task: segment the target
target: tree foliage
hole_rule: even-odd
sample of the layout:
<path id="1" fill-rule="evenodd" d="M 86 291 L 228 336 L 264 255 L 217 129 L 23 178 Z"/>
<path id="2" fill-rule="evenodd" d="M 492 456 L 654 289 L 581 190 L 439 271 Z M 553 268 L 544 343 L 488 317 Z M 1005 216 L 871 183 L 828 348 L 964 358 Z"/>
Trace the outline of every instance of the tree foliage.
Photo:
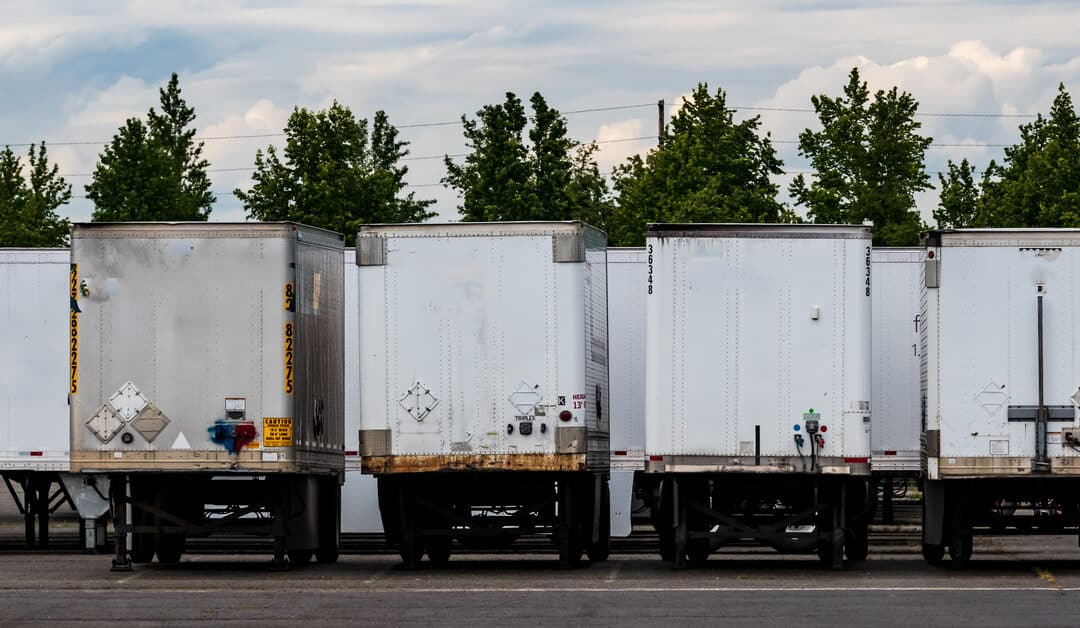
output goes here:
<path id="1" fill-rule="evenodd" d="M 608 221 L 609 243 L 616 246 L 640 246 L 644 244 L 647 222 L 791 222 L 797 218 L 776 199 L 778 189 L 770 177 L 781 173 L 782 163 L 776 154 L 769 135 L 760 133 L 760 117 L 754 117 L 736 123 L 732 110 L 727 107 L 725 93 L 719 88 L 713 96 L 705 83 L 698 85 L 673 118 L 662 144 L 644 157 L 635 155 L 616 169 L 613 180 L 618 202 Z"/>
<path id="2" fill-rule="evenodd" d="M 834 98 L 824 95 L 812 96 L 812 103 L 822 126 L 821 131 L 805 130 L 799 136 L 800 154 L 810 159 L 815 173 L 810 183 L 801 173 L 790 183 L 789 190 L 797 205 L 806 206 L 812 222 L 858 224 L 870 219 L 874 225 L 874 244 L 878 246 L 900 246 L 917 244 L 923 224 L 915 204 L 915 194 L 932 187 L 924 166 L 924 155 L 933 138 L 919 135 L 921 124 L 914 119 L 919 104 L 911 95 L 894 87 L 888 91 L 879 90 L 871 97 L 866 82 L 862 81 L 857 68 L 852 68 L 842 96 Z"/>
<path id="3" fill-rule="evenodd" d="M 59 173 L 58 166 L 49 163 L 46 146 L 43 141 L 40 146 L 31 145 L 28 152 L 28 177 L 24 175 L 23 164 L 19 157 L 7 146 L 0 153 L 0 247 L 58 247 L 66 245 L 69 228 L 67 220 L 59 216 L 55 211 L 61 206 L 68 203 L 71 197 L 71 187 Z"/>
<path id="4" fill-rule="evenodd" d="M 207 220 L 215 199 L 207 172 L 209 162 L 202 157 L 203 142 L 195 142 L 194 111 L 182 97 L 177 74 L 173 73 L 166 87 L 159 89 L 161 111 L 150 108 L 145 122 L 137 117 L 128 119 L 101 154 L 90 184 L 86 186 L 87 197 L 96 205 L 91 218 L 95 221 L 190 221 Z"/>
<path id="5" fill-rule="evenodd" d="M 972 226 L 1015 227 L 1080 227 L 1080 123 L 1070 95 L 1061 84 L 1047 118 L 1039 114 L 1035 120 L 1019 127 L 1020 142 L 1006 149 L 1002 165 L 992 161 L 984 174 L 980 202 L 971 222 Z"/>
<path id="6" fill-rule="evenodd" d="M 971 226 L 979 205 L 979 190 L 975 181 L 975 170 L 966 158 L 958 165 L 949 160 L 947 174 L 938 173 L 940 188 L 939 206 L 932 213 L 938 228 L 947 229 Z"/>
<path id="7" fill-rule="evenodd" d="M 457 191 L 462 201 L 458 209 L 463 221 L 554 220 L 584 220 L 603 229 L 610 203 L 608 188 L 594 157 L 597 148 L 595 144 L 582 145 L 568 137 L 565 118 L 537 92 L 530 98 L 531 118 L 527 115 L 524 104 L 515 94 L 507 92 L 503 103 L 483 106 L 472 120 L 462 115 L 465 138 L 469 151 L 461 164 L 446 156 L 447 175 L 442 182 Z"/>
<path id="8" fill-rule="evenodd" d="M 398 139 L 398 130 L 391 124 L 385 112 L 377 111 L 370 131 L 366 119 L 356 118 L 349 108 L 335 101 L 329 108 L 318 111 L 295 108 L 285 127 L 286 143 L 281 155 L 273 145 L 256 152 L 254 182 L 250 190 L 237 189 L 234 194 L 243 202 L 248 218 L 265 221 L 294 221 L 343 233 L 348 244 L 353 244 L 360 225 L 376 223 L 419 222 L 433 216 L 427 209 L 434 201 L 416 199 L 414 193 L 403 194 L 408 168 L 399 162 L 409 154 L 407 142 Z"/>

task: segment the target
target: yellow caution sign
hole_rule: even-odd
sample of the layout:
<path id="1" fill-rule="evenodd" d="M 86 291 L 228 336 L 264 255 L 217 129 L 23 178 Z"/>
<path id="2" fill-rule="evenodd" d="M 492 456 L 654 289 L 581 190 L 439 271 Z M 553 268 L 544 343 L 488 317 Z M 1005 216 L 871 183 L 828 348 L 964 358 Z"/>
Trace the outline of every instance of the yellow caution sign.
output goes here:
<path id="1" fill-rule="evenodd" d="M 286 417 L 263 417 L 263 434 L 262 443 L 263 447 L 291 447 L 293 443 L 293 422 L 292 418 Z"/>

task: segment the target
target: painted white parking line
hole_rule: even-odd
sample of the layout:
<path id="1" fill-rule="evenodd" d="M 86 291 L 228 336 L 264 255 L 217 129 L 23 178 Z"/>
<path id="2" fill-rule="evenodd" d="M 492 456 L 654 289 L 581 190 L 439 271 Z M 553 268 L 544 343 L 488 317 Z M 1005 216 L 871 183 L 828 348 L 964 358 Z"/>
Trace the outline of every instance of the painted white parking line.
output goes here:
<path id="1" fill-rule="evenodd" d="M 827 587 L 785 587 L 779 586 L 757 587 L 738 586 L 686 587 L 520 587 L 412 588 L 404 587 L 382 588 L 364 588 L 358 587 L 327 587 L 292 589 L 291 593 L 302 593 L 316 591 L 321 593 L 398 594 L 438 594 L 523 593 L 527 594 L 574 593 L 776 593 L 780 592 L 809 593 L 894 592 L 1040 592 L 1055 593 L 1080 591 L 1080 587 L 1014 586 L 979 586 L 941 587 L 925 586 Z M 159 594 L 204 594 L 220 592 L 220 588 L 161 588 L 152 586 L 134 589 L 62 587 L 36 588 L 16 588 L 0 589 L 0 595 L 33 592 L 64 592 L 105 594 L 110 593 L 128 595 L 135 591 Z M 240 588 L 230 587 L 230 593 L 264 593 L 268 588 Z"/>

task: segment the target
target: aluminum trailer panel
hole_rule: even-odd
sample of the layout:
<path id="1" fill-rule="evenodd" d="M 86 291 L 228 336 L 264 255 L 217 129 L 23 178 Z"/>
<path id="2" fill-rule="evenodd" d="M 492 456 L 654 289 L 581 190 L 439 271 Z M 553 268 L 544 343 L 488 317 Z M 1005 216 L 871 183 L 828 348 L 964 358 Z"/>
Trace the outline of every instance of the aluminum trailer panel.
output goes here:
<path id="1" fill-rule="evenodd" d="M 876 473 L 918 473 L 920 469 L 921 412 L 919 387 L 918 324 L 923 248 L 873 248 L 872 253 L 873 288 L 872 295 L 872 353 L 873 359 L 871 412 L 872 420 L 871 441 L 872 449 L 871 468 Z"/>
<path id="2" fill-rule="evenodd" d="M 69 377 L 72 467 L 76 471 L 220 471 L 228 473 L 305 473 L 337 475 L 343 470 L 344 425 L 342 237 L 338 234 L 287 223 L 128 223 L 73 225 L 70 276 L 71 363 Z M 242 430 L 231 441 L 225 438 L 238 422 L 254 426 L 251 442 Z"/>
<path id="3" fill-rule="evenodd" d="M 343 261 L 345 320 L 344 343 L 345 353 L 345 481 L 341 490 L 341 533 L 381 533 L 383 529 L 379 511 L 376 479 L 372 476 L 362 474 L 359 453 L 359 434 L 360 388 L 358 336 L 359 328 L 359 303 L 355 249 L 346 248 Z"/>
<path id="4" fill-rule="evenodd" d="M 0 291 L 5 296 L 0 301 L 0 341 L 5 358 L 0 363 L 0 471 L 67 471 L 69 466 L 69 430 L 67 400 L 64 392 L 67 387 L 68 266 L 69 256 L 67 249 L 0 249 Z"/>
<path id="5" fill-rule="evenodd" d="M 512 470 L 567 471 L 607 469 L 609 462 L 608 431 L 608 375 L 606 257 L 604 234 L 582 223 L 453 223 L 362 226 L 357 242 L 359 302 L 360 406 L 360 450 L 364 472 L 376 474 L 452 470 Z"/>
<path id="6" fill-rule="evenodd" d="M 647 243 L 650 267 L 647 282 L 646 439 L 649 471 L 790 473 L 811 470 L 816 464 L 824 473 L 868 474 L 870 446 L 871 233 L 869 227 L 824 225 L 650 225 Z M 812 462 L 809 442 L 800 451 L 795 441 L 809 419 L 820 423 L 825 444 Z"/>
<path id="7" fill-rule="evenodd" d="M 611 458 L 611 535 L 616 536 L 629 536 L 632 528 L 631 516 L 635 472 L 644 470 L 645 426 L 645 323 L 647 266 L 645 248 L 609 248 L 607 252 L 610 398 L 612 420 L 610 436 Z"/>
<path id="8" fill-rule="evenodd" d="M 925 401 L 925 450 L 928 479 L 1027 476 L 1051 477 L 1080 475 L 1080 340 L 1080 288 L 1080 229 L 975 230 L 929 232 L 923 265 L 921 382 Z M 1043 376 L 1042 399 L 1046 414 L 1045 435 L 1039 434 L 1040 370 Z"/>

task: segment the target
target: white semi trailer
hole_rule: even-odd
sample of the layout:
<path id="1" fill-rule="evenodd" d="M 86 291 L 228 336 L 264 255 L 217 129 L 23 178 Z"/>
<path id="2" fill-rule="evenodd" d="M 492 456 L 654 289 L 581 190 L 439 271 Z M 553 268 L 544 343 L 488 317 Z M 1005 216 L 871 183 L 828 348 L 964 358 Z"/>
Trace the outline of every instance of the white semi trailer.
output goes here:
<path id="1" fill-rule="evenodd" d="M 884 523 L 893 523 L 892 497 L 906 491 L 909 481 L 918 479 L 920 471 L 920 447 L 921 425 L 919 370 L 919 305 L 922 271 L 921 266 L 924 250 L 917 247 L 900 248 L 873 248 L 872 253 L 872 348 L 873 362 L 871 412 L 872 420 L 871 441 L 872 447 L 871 468 L 875 483 L 880 488 L 882 519 Z"/>
<path id="2" fill-rule="evenodd" d="M 132 562 L 178 562 L 188 537 L 224 530 L 273 536 L 275 565 L 304 564 L 317 555 L 321 562 L 337 560 L 340 489 L 344 466 L 344 366 L 343 241 L 339 234 L 288 223 L 94 223 L 73 225 L 69 279 L 69 393 L 72 472 L 109 475 L 116 538 L 114 568 L 129 569 Z"/>
<path id="3" fill-rule="evenodd" d="M 942 561 L 947 546 L 951 560 L 960 563 L 970 559 L 976 534 L 1077 534 L 1080 530 L 1080 320 L 1080 229 L 970 229 L 930 232 L 924 237 L 923 288 L 920 313 L 925 477 L 923 555 L 931 564 Z"/>
<path id="4" fill-rule="evenodd" d="M 528 533 L 547 534 L 556 542 L 563 567 L 578 563 L 584 550 L 592 560 L 605 559 L 609 550 L 608 519 L 609 422 L 606 236 L 581 222 L 560 223 L 478 223 L 362 226 L 356 242 L 359 270 L 360 448 L 362 471 L 378 477 L 380 509 L 388 542 L 398 547 L 406 566 L 415 566 L 425 552 L 436 564 L 449 558 L 453 538 L 471 548 L 503 546 Z"/>
<path id="5" fill-rule="evenodd" d="M 705 560 L 716 549 L 735 542 L 753 541 L 785 551 L 815 552 L 834 567 L 867 555 L 867 531 L 874 507 L 870 489 L 871 309 L 871 232 L 869 227 L 836 225 L 650 224 L 647 237 L 647 275 L 646 470 L 661 486 L 653 510 L 663 557 L 678 566 Z"/>
<path id="6" fill-rule="evenodd" d="M 610 400 L 612 421 L 610 426 L 611 468 L 611 536 L 624 537 L 631 535 L 634 514 L 643 510 L 645 501 L 637 494 L 645 486 L 640 482 L 644 467 L 645 431 L 645 362 L 646 256 L 644 247 L 630 248 L 611 248 L 607 249 Z"/>
<path id="7" fill-rule="evenodd" d="M 366 535 L 381 534 L 383 530 L 378 505 L 377 481 L 374 476 L 362 474 L 359 452 L 360 410 L 360 355 L 358 346 L 359 334 L 359 291 L 355 249 L 348 248 L 344 250 L 344 299 L 345 311 L 344 352 L 345 366 L 345 480 L 342 486 L 341 533 L 346 534 L 357 534 Z"/>
<path id="8" fill-rule="evenodd" d="M 92 549 L 104 542 L 104 514 L 108 504 L 69 472 L 69 426 L 66 394 L 68 375 L 68 296 L 69 254 L 66 249 L 0 249 L 0 307 L 0 343 L 6 359 L 0 361 L 0 476 L 25 523 L 25 539 L 28 547 L 46 547 L 49 543 L 49 522 L 51 514 L 66 505 L 79 506 L 84 528 L 84 542 Z"/>

